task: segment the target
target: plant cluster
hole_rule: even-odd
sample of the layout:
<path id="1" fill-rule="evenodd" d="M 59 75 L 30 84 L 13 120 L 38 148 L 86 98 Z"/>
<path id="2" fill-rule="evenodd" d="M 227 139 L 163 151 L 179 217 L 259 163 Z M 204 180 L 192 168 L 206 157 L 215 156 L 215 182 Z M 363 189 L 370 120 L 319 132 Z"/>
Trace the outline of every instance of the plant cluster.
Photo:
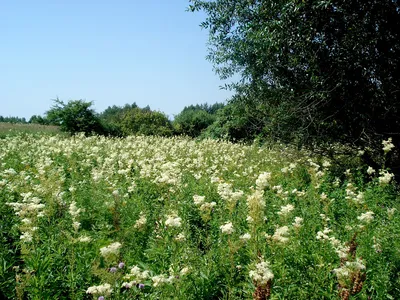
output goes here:
<path id="1" fill-rule="evenodd" d="M 386 297 L 400 298 L 400 246 L 398 236 L 400 231 L 399 200 L 389 168 L 373 169 L 358 162 L 358 167 L 338 172 L 333 161 L 326 157 L 318 157 L 305 150 L 298 150 L 278 144 L 267 148 L 212 140 L 197 141 L 182 137 L 132 136 L 126 138 L 84 137 L 17 135 L 0 140 L 0 293 L 1 298 L 16 299 L 274 299 L 347 299 L 354 297 L 382 299 Z M 387 139 L 381 151 L 394 151 Z M 356 155 L 352 160 L 361 162 Z"/>

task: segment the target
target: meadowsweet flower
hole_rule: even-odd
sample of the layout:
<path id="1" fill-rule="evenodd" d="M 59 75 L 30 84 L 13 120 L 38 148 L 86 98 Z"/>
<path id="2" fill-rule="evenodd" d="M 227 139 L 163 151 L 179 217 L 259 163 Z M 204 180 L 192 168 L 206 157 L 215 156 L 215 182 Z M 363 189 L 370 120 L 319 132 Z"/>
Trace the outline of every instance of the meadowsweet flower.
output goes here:
<path id="1" fill-rule="evenodd" d="M 185 267 L 181 269 L 179 274 L 182 276 L 186 275 L 190 272 L 190 268 L 189 267 Z"/>
<path id="2" fill-rule="evenodd" d="M 271 239 L 276 242 L 281 243 L 285 243 L 289 241 L 289 238 L 287 237 L 289 234 L 289 230 L 288 226 L 281 226 L 283 227 L 279 227 L 274 231 L 276 232 L 272 235 Z"/>
<path id="3" fill-rule="evenodd" d="M 283 217 L 288 215 L 290 212 L 294 210 L 294 206 L 291 204 L 289 204 L 285 206 L 281 206 L 281 210 L 278 212 L 276 213 L 279 215 L 283 216 Z"/>
<path id="4" fill-rule="evenodd" d="M 251 270 L 249 273 L 249 277 L 254 281 L 256 286 L 266 286 L 274 277 L 274 275 L 269 267 L 270 263 L 267 261 L 263 261 L 255 265 L 255 270 Z"/>
<path id="5" fill-rule="evenodd" d="M 122 246 L 122 244 L 118 242 L 116 242 L 109 245 L 110 246 L 102 247 L 100 250 L 101 255 L 104 257 L 106 257 L 113 254 L 117 255 L 119 254 L 119 250 Z"/>
<path id="6" fill-rule="evenodd" d="M 194 195 L 193 198 L 194 204 L 196 205 L 200 205 L 204 203 L 205 197 L 205 196 Z"/>
<path id="7" fill-rule="evenodd" d="M 90 237 L 86 236 L 80 236 L 78 239 L 79 242 L 86 243 L 90 242 L 92 239 Z"/>
<path id="8" fill-rule="evenodd" d="M 374 212 L 370 211 L 367 212 L 362 214 L 358 217 L 357 218 L 358 220 L 362 222 L 369 223 L 372 221 L 373 221 L 374 217 Z"/>
<path id="9" fill-rule="evenodd" d="M 29 232 L 25 232 L 20 236 L 20 240 L 24 242 L 32 242 L 33 238 L 32 234 Z"/>
<path id="10" fill-rule="evenodd" d="M 139 281 L 148 279 L 150 275 L 150 272 L 147 270 L 141 271 L 141 269 L 137 266 L 133 266 L 130 271 L 130 273 L 125 275 L 124 278 L 129 280 L 132 278 L 133 278 Z"/>
<path id="11" fill-rule="evenodd" d="M 182 242 L 186 240 L 185 234 L 181 232 L 182 233 L 179 233 L 175 238 L 174 237 L 175 241 Z"/>
<path id="12" fill-rule="evenodd" d="M 394 208 L 387 208 L 388 217 L 391 218 L 394 214 L 397 209 L 393 207 Z"/>
<path id="13" fill-rule="evenodd" d="M 166 283 L 172 283 L 174 281 L 174 277 L 172 276 L 167 277 L 165 274 L 160 274 L 162 275 L 157 275 L 152 277 L 151 279 L 153 282 L 153 286 L 156 287 Z"/>
<path id="14" fill-rule="evenodd" d="M 230 235 L 231 234 L 234 232 L 233 224 L 230 222 L 226 222 L 224 225 L 220 226 L 220 228 L 222 232 L 222 233 Z"/>
<path id="15" fill-rule="evenodd" d="M 87 294 L 102 295 L 107 295 L 105 296 L 111 295 L 112 291 L 111 285 L 107 283 L 106 283 L 102 285 L 89 287 L 86 292 Z"/>
<path id="16" fill-rule="evenodd" d="M 394 174 L 390 173 L 385 170 L 381 170 L 379 173 L 381 175 L 378 179 L 379 183 L 382 185 L 388 184 L 392 179 L 394 176 Z"/>
<path id="17" fill-rule="evenodd" d="M 303 224 L 302 225 L 303 221 L 303 218 L 299 217 L 295 217 L 295 221 L 292 223 L 293 227 L 297 228 L 297 229 L 301 227 Z"/>
<path id="18" fill-rule="evenodd" d="M 375 169 L 370 166 L 369 166 L 367 170 L 367 172 L 370 176 L 371 175 L 376 172 Z"/>
<path id="19" fill-rule="evenodd" d="M 206 202 L 202 204 L 199 209 L 204 212 L 210 211 L 216 206 L 216 202 Z"/>
<path id="20" fill-rule="evenodd" d="M 387 138 L 389 139 L 385 141 L 384 139 L 382 142 L 383 148 L 381 149 L 385 152 L 383 153 L 387 153 L 389 152 L 395 147 L 393 143 L 392 142 L 392 138 Z"/>
<path id="21" fill-rule="evenodd" d="M 238 238 L 243 241 L 247 241 L 250 240 L 251 236 L 249 233 L 246 233 L 242 235 Z"/>
<path id="22" fill-rule="evenodd" d="M 72 225 L 75 231 L 78 231 L 81 225 L 81 223 L 80 222 L 74 221 Z"/>
<path id="23" fill-rule="evenodd" d="M 257 190 L 263 190 L 267 185 L 268 187 L 269 182 L 268 182 L 271 178 L 271 173 L 269 172 L 262 172 L 258 177 L 256 181 L 256 186 Z"/>
<path id="24" fill-rule="evenodd" d="M 138 220 L 136 220 L 134 227 L 134 228 L 138 229 L 142 229 L 146 224 L 147 223 L 147 219 L 144 213 L 142 212 L 141 212 Z"/>
<path id="25" fill-rule="evenodd" d="M 247 216 L 246 221 L 250 224 L 251 224 L 255 221 L 254 220 L 251 216 Z"/>
<path id="26" fill-rule="evenodd" d="M 76 202 L 74 201 L 70 204 L 69 208 L 69 212 L 72 217 L 75 218 L 79 216 L 80 212 L 82 212 L 82 209 L 78 208 L 77 209 Z"/>
<path id="27" fill-rule="evenodd" d="M 174 213 L 172 214 L 167 216 L 167 221 L 166 219 L 165 224 L 166 226 L 175 227 L 181 227 L 181 220 L 183 220 Z"/>

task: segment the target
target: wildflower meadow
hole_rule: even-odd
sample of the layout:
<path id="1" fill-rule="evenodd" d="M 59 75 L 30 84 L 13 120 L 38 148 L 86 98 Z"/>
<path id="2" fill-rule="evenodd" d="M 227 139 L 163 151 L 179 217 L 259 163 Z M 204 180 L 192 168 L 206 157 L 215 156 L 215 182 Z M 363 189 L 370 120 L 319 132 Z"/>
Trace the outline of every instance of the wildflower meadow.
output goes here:
<path id="1" fill-rule="evenodd" d="M 363 164 L 355 152 L 350 169 L 343 168 L 343 158 L 339 154 L 330 158 L 278 144 L 267 146 L 234 144 L 215 140 L 198 141 L 182 137 L 133 136 L 124 138 L 21 134 L 0 138 L 0 298 L 11 299 L 310 299 L 400 299 L 400 198 L 391 172 L 383 164 L 379 170 Z M 394 149 L 390 139 L 382 143 L 382 154 L 389 155 Z"/>

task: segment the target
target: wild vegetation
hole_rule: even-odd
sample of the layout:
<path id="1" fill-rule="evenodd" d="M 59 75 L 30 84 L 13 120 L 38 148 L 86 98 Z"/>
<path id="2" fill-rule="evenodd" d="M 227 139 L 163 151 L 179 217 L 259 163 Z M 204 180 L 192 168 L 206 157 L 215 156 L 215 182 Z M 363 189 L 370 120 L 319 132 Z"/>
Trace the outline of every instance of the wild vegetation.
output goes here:
<path id="1" fill-rule="evenodd" d="M 91 101 L 73 100 L 66 103 L 58 99 L 43 116 L 32 116 L 28 123 L 24 118 L 0 116 L 0 148 L 0 297 L 11 299 L 362 299 L 400 299 L 400 200 L 395 178 L 400 179 L 400 100 L 400 2 L 393 0 L 339 1 L 335 0 L 299 1 L 245 0 L 190 0 L 189 11 L 205 11 L 206 17 L 201 26 L 210 31 L 209 58 L 222 80 L 239 74 L 240 80 L 228 85 L 236 93 L 227 103 L 193 105 L 186 107 L 171 120 L 164 113 L 130 104 L 109 107 L 101 113 L 94 112 Z M 44 130 L 53 134 L 30 133 Z M 69 134 L 57 135 L 58 129 Z"/>
<path id="2" fill-rule="evenodd" d="M 348 170 L 326 158 L 278 144 L 270 148 L 211 140 L 198 141 L 182 137 L 133 136 L 122 138 L 77 135 L 70 137 L 19 134 L 0 140 L 0 243 L 0 296 L 10 299 L 316 299 L 400 299 L 400 238 L 399 197 L 393 184 L 393 175 L 382 166 L 378 170 L 362 164 L 357 153 L 347 162 Z M 381 151 L 387 156 L 393 151 L 393 144 L 388 140 L 383 143 Z M 335 156 L 338 161 L 350 158 Z"/>

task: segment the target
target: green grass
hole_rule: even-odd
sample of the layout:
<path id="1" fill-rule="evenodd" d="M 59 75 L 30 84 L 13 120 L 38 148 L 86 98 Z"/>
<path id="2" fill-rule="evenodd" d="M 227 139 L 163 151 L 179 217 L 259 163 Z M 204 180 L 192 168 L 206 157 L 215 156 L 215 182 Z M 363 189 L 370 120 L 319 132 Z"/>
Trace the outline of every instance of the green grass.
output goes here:
<path id="1" fill-rule="evenodd" d="M 108 299 L 252 299 L 255 293 L 274 299 L 345 299 L 346 292 L 352 293 L 351 299 L 400 299 L 400 207 L 399 196 L 393 183 L 382 183 L 377 169 L 371 176 L 356 156 L 350 160 L 357 167 L 346 172 L 326 159 L 280 145 L 269 147 L 248 146 L 208 140 L 198 141 L 183 138 L 135 137 L 112 139 L 102 137 L 30 135 L 16 135 L 0 141 L 0 256 L 0 297 L 11 299 L 98 299 L 101 295 Z"/>
<path id="2" fill-rule="evenodd" d="M 58 126 L 46 125 L 32 124 L 28 124 L 10 123 L 0 122 L 0 138 L 3 138 L 7 136 L 13 136 L 22 133 L 42 133 L 55 134 L 60 133 L 59 127 Z"/>

